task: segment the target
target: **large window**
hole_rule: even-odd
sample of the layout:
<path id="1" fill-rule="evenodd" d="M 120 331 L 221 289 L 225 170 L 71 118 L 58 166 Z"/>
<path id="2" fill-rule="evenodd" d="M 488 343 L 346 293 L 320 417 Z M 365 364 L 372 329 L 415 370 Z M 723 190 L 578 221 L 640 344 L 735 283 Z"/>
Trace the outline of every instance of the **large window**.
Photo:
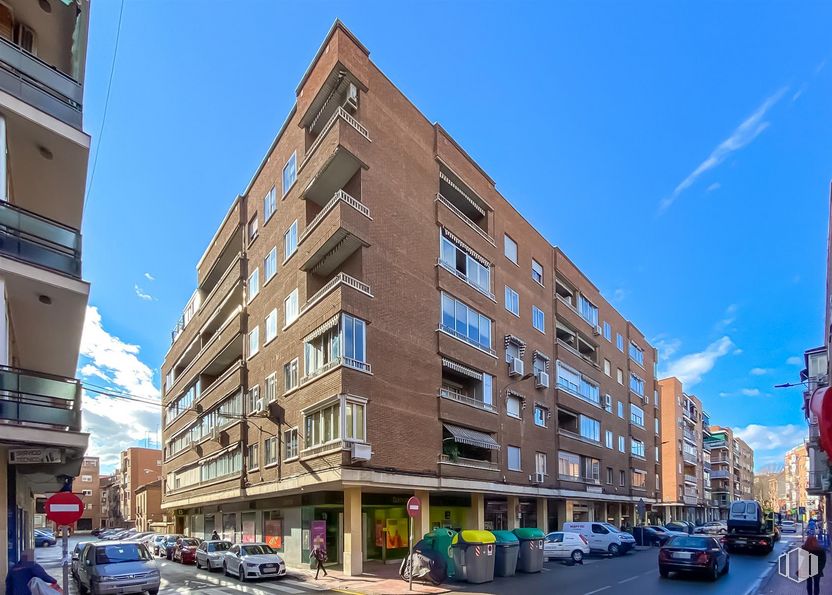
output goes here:
<path id="1" fill-rule="evenodd" d="M 276 309 L 273 309 L 266 318 L 265 325 L 265 343 L 268 343 L 274 339 L 277 335 L 277 313 Z"/>
<path id="2" fill-rule="evenodd" d="M 491 294 L 490 265 L 481 257 L 473 255 L 473 251 L 469 252 L 452 242 L 443 232 L 440 236 L 440 263 L 470 284 L 486 294 Z"/>
<path id="3" fill-rule="evenodd" d="M 272 278 L 273 278 L 277 271 L 277 248 L 274 246 L 265 258 L 264 263 L 264 268 L 265 282 L 268 282 Z"/>
<path id="4" fill-rule="evenodd" d="M 205 460 L 196 465 L 169 473 L 166 479 L 167 487 L 169 491 L 219 479 L 240 472 L 242 468 L 242 451 L 239 449 L 225 453 L 209 460 Z"/>
<path id="5" fill-rule="evenodd" d="M 535 456 L 535 470 L 536 474 L 543 476 L 548 475 L 547 464 L 547 457 L 545 453 L 537 452 Z"/>
<path id="6" fill-rule="evenodd" d="M 296 427 L 288 430 L 284 431 L 284 460 L 292 459 L 298 457 L 298 431 Z"/>
<path id="7" fill-rule="evenodd" d="M 507 235 L 504 235 L 504 253 L 506 257 L 514 263 L 517 264 L 518 260 L 518 255 L 517 244 L 512 238 Z"/>
<path id="8" fill-rule="evenodd" d="M 634 343 L 630 342 L 629 348 L 629 352 L 630 358 L 638 364 L 643 367 L 644 363 L 644 357 L 643 350 Z"/>
<path id="9" fill-rule="evenodd" d="M 308 449 L 318 447 L 344 439 L 362 442 L 366 440 L 366 402 L 342 396 L 338 401 L 310 413 L 304 414 L 304 449 Z"/>
<path id="10" fill-rule="evenodd" d="M 181 414 L 190 408 L 194 402 L 200 398 L 201 390 L 199 382 L 196 382 L 189 387 L 177 398 L 167 405 L 165 416 L 166 423 L 169 424 Z"/>
<path id="11" fill-rule="evenodd" d="M 560 451 L 558 454 L 558 472 L 560 477 L 566 479 L 580 479 L 580 456 L 572 453 Z"/>
<path id="12" fill-rule="evenodd" d="M 267 466 L 276 464 L 279 459 L 278 441 L 276 437 L 270 437 L 265 440 L 264 447 L 264 465 Z"/>
<path id="13" fill-rule="evenodd" d="M 505 308 L 510 312 L 516 316 L 519 316 L 519 297 L 518 293 L 508 286 L 505 286 Z"/>
<path id="14" fill-rule="evenodd" d="M 276 210 L 276 191 L 275 187 L 272 187 L 269 192 L 265 195 L 264 200 L 264 224 L 269 220 Z"/>
<path id="15" fill-rule="evenodd" d="M 630 390 L 642 397 L 644 396 L 644 380 L 637 375 L 630 373 Z"/>
<path id="16" fill-rule="evenodd" d="M 248 279 L 247 286 L 248 301 L 249 303 L 258 295 L 259 291 L 259 269 L 255 268 L 251 274 Z"/>
<path id="17" fill-rule="evenodd" d="M 284 261 L 288 260 L 294 253 L 297 249 L 297 220 L 295 220 L 284 234 Z"/>
<path id="18" fill-rule="evenodd" d="M 645 458 L 645 443 L 632 437 L 631 442 L 631 451 L 633 455 L 641 458 Z"/>
<path id="19" fill-rule="evenodd" d="M 267 402 L 273 402 L 276 398 L 276 374 L 272 373 L 266 377 L 264 385 L 265 393 L 265 397 Z"/>
<path id="20" fill-rule="evenodd" d="M 635 489 L 646 489 L 646 472 L 638 470 L 633 470 L 632 475 L 632 487 Z"/>
<path id="21" fill-rule="evenodd" d="M 344 405 L 344 438 L 348 440 L 353 440 L 361 442 L 365 441 L 365 421 L 364 417 L 365 411 L 365 404 L 351 401 L 346 401 Z"/>
<path id="22" fill-rule="evenodd" d="M 298 303 L 298 289 L 296 288 L 284 299 L 284 324 L 287 326 L 296 320 L 299 314 Z"/>
<path id="23" fill-rule="evenodd" d="M 600 393 L 598 385 L 588 379 L 570 367 L 559 361 L 557 363 L 558 387 L 566 390 L 586 400 L 595 404 L 600 404 Z"/>
<path id="24" fill-rule="evenodd" d="M 351 367 L 363 370 L 369 370 L 366 360 L 366 322 L 346 314 L 342 314 L 332 322 L 330 327 L 315 334 L 304 343 L 305 364 L 304 373 L 305 377 L 311 377 L 342 363 Z"/>
<path id="25" fill-rule="evenodd" d="M 297 174 L 296 163 L 296 153 L 293 153 L 283 168 L 282 181 L 283 185 L 282 187 L 284 196 L 295 182 Z"/>
<path id="26" fill-rule="evenodd" d="M 533 327 L 541 332 L 545 333 L 545 316 L 544 312 L 535 306 L 533 306 L 532 311 L 532 321 Z"/>
<path id="27" fill-rule="evenodd" d="M 249 470 L 255 470 L 259 468 L 259 444 L 253 444 L 248 446 L 247 451 L 247 462 Z"/>
<path id="28" fill-rule="evenodd" d="M 579 313 L 585 320 L 594 326 L 597 326 L 598 322 L 598 308 L 582 295 L 579 295 Z"/>
<path id="29" fill-rule="evenodd" d="M 599 460 L 587 457 L 582 457 L 583 461 L 583 478 L 587 481 L 593 483 L 600 483 L 600 462 Z"/>
<path id="30" fill-rule="evenodd" d="M 460 301 L 443 292 L 441 296 L 442 315 L 441 326 L 443 330 L 464 341 L 481 348 L 491 351 L 491 329 L 492 321 Z"/>
<path id="31" fill-rule="evenodd" d="M 521 460 L 521 451 L 519 447 L 511 446 L 507 446 L 508 464 L 508 469 L 514 471 L 522 471 Z"/>
<path id="32" fill-rule="evenodd" d="M 636 405 L 630 404 L 631 419 L 631 423 L 640 427 L 644 427 L 644 413 L 642 409 Z"/>
<path id="33" fill-rule="evenodd" d="M 582 415 L 580 417 L 580 435 L 585 438 L 593 441 L 600 442 L 600 422 L 589 417 Z"/>

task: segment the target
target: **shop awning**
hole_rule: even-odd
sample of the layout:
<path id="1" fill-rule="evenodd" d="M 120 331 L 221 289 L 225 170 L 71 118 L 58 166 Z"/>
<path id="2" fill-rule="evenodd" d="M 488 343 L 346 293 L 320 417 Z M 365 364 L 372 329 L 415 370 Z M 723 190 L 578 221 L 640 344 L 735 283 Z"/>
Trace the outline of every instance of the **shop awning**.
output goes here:
<path id="1" fill-rule="evenodd" d="M 445 429 L 450 432 L 455 442 L 492 450 L 499 450 L 500 446 L 493 437 L 488 434 L 474 430 L 457 426 L 450 424 L 443 424 Z"/>
<path id="2" fill-rule="evenodd" d="M 443 357 L 442 362 L 443 367 L 454 371 L 458 373 L 482 381 L 482 373 L 447 359 Z"/>

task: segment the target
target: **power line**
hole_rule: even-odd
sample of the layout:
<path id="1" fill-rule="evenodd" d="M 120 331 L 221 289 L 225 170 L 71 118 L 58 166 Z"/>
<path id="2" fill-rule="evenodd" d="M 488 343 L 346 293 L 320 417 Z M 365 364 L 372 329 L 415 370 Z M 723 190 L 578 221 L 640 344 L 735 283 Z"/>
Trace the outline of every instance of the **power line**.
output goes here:
<path id="1" fill-rule="evenodd" d="M 98 136 L 95 153 L 91 170 L 90 181 L 88 185 L 83 208 L 85 212 L 88 203 L 95 176 L 98 158 L 103 139 L 107 115 L 116 59 L 118 51 L 124 10 L 125 0 L 121 0 L 117 29 L 114 50 L 113 54 L 105 99 L 101 125 Z"/>

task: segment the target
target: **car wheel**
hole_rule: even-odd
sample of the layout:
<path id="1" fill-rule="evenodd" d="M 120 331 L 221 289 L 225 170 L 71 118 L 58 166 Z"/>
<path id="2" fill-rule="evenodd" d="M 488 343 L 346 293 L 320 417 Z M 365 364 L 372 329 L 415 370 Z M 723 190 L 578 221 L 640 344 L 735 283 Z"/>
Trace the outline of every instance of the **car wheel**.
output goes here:
<path id="1" fill-rule="evenodd" d="M 148 594 L 151 595 L 158 595 L 159 591 L 158 587 L 157 589 L 148 590 Z"/>
<path id="2" fill-rule="evenodd" d="M 222 568 L 224 576 L 229 576 L 227 565 L 224 561 L 223 564 Z"/>
<path id="3" fill-rule="evenodd" d="M 195 560 L 195 565 L 198 570 L 201 569 L 201 565 L 198 557 L 196 557 Z"/>
<path id="4" fill-rule="evenodd" d="M 715 560 L 712 565 L 712 566 L 709 571 L 709 578 L 713 581 L 717 581 L 720 575 L 720 574 L 717 561 Z"/>
<path id="5" fill-rule="evenodd" d="M 571 553 L 571 558 L 574 563 L 578 563 L 578 564 L 582 563 L 583 557 L 583 552 L 580 550 L 576 550 Z"/>
<path id="6" fill-rule="evenodd" d="M 730 565 L 730 559 L 726 559 L 726 561 L 723 569 L 722 574 L 726 575 L 729 573 Z"/>
<path id="7" fill-rule="evenodd" d="M 611 556 L 616 556 L 620 555 L 620 548 L 618 544 L 610 544 L 608 551 Z"/>
<path id="8" fill-rule="evenodd" d="M 661 577 L 664 578 L 668 578 L 670 573 L 669 574 L 669 570 L 665 568 L 660 566 L 659 571 Z"/>
<path id="9" fill-rule="evenodd" d="M 246 575 L 244 567 L 243 568 L 242 563 L 238 569 L 238 578 L 240 582 L 245 582 L 246 580 Z"/>

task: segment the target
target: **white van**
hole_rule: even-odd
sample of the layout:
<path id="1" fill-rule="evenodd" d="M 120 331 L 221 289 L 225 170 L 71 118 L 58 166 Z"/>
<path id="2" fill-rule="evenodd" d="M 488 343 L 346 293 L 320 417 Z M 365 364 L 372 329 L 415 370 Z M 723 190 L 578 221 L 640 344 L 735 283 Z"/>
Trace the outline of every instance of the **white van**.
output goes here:
<path id="1" fill-rule="evenodd" d="M 635 547 L 635 540 L 631 534 L 622 532 L 611 524 L 604 522 L 564 522 L 562 531 L 577 533 L 585 537 L 592 552 L 608 553 L 614 556 L 623 554 Z"/>

